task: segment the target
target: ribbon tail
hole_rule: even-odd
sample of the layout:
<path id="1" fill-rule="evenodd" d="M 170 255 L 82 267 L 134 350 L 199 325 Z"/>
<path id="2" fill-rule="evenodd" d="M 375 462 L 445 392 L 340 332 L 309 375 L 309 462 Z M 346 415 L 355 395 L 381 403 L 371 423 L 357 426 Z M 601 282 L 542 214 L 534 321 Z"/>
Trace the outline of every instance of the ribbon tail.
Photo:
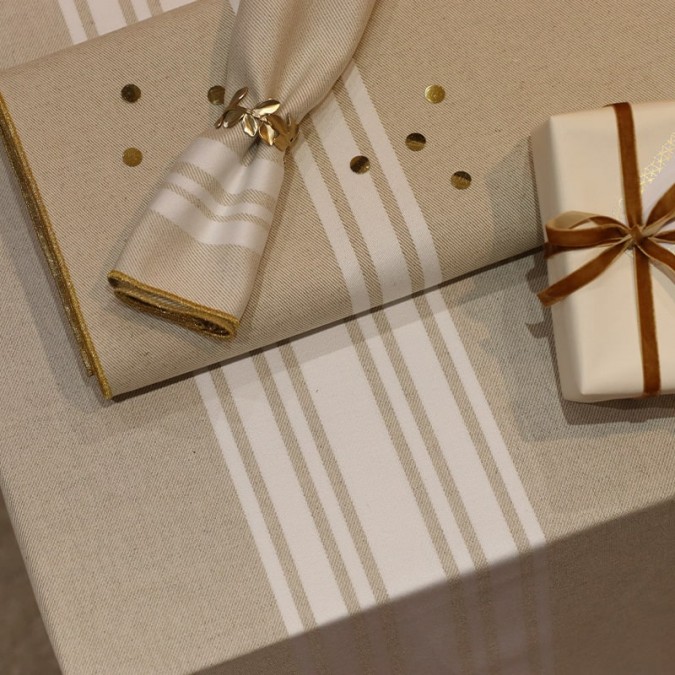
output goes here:
<path id="1" fill-rule="evenodd" d="M 661 386 L 659 354 L 657 336 L 650 264 L 650 256 L 640 248 L 635 248 L 634 255 L 641 345 L 644 392 L 645 396 L 652 396 L 659 393 Z"/>
<path id="2" fill-rule="evenodd" d="M 666 192 L 657 202 L 652 209 L 646 222 L 651 223 L 655 221 L 663 219 L 664 223 L 675 219 L 675 184 L 666 191 Z"/>
<path id="3" fill-rule="evenodd" d="M 576 270 L 539 293 L 538 297 L 544 306 L 551 306 L 564 299 L 571 294 L 582 288 L 603 274 L 614 261 L 626 250 L 628 243 L 620 242 L 610 247 Z"/>
<path id="4" fill-rule="evenodd" d="M 650 239 L 646 239 L 640 242 L 640 247 L 644 253 L 655 262 L 669 269 L 668 271 L 675 273 L 675 254 Z"/>
<path id="5" fill-rule="evenodd" d="M 659 232 L 650 238 L 657 243 L 675 244 L 675 231 L 669 231 L 667 232 Z"/>
<path id="6" fill-rule="evenodd" d="M 107 276 L 117 298 L 138 310 L 157 316 L 194 331 L 222 339 L 234 337 L 250 297 L 267 240 L 284 174 L 282 153 L 261 143 L 246 148 L 243 135 L 236 135 L 240 147 L 229 147 L 219 141 L 202 136 L 195 141 L 179 159 L 146 210 L 112 271 Z"/>

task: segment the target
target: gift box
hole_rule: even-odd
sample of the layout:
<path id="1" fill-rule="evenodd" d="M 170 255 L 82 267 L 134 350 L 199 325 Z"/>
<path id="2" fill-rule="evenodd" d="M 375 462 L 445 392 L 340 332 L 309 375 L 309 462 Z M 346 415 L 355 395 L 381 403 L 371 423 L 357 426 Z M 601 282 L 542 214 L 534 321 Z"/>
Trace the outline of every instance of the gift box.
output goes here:
<path id="1" fill-rule="evenodd" d="M 561 391 L 566 400 L 595 401 L 675 392 L 675 355 L 667 348 L 675 334 L 675 287 L 668 256 L 673 245 L 669 238 L 668 191 L 675 181 L 674 140 L 675 104 L 667 102 L 609 107 L 553 117 L 531 138 L 541 217 L 551 237 L 576 238 L 571 247 L 551 245 L 548 266 L 553 293 L 543 292 L 540 297 L 553 304 L 553 323 Z M 598 256 L 607 258 L 599 271 L 589 273 L 592 278 L 580 288 L 560 294 L 562 279 L 594 264 Z M 641 221 L 651 258 L 638 246 L 633 246 L 629 223 L 631 207 L 636 211 L 633 219 Z M 577 238 L 602 232 L 602 238 L 588 245 Z M 633 173 L 635 186 L 634 206 L 626 192 Z M 666 202 L 650 221 L 650 212 L 666 194 Z M 633 137 L 637 145 L 636 158 L 629 156 Z M 656 232 L 650 223 L 665 214 Z"/>
<path id="2" fill-rule="evenodd" d="M 551 2 L 543 30 L 523 3 L 508 3 L 499 13 L 477 6 L 455 8 L 440 0 L 427 3 L 422 13 L 413 2 L 378 1 L 354 60 L 333 91 L 304 123 L 300 140 L 286 159 L 287 176 L 251 298 L 235 340 L 220 343 L 128 308 L 116 300 L 106 280 L 150 199 L 178 156 L 197 134 L 218 118 L 233 92 L 220 92 L 236 3 L 205 0 L 0 74 L 4 131 L 49 263 L 89 371 L 97 375 L 105 396 L 124 394 L 231 358 L 331 323 L 531 249 L 541 244 L 526 136 L 546 117 L 571 105 L 587 108 L 618 97 L 665 98 L 673 64 L 666 58 L 655 65 L 646 57 L 642 38 L 624 39 L 632 24 L 628 17 L 579 4 L 579 11 L 559 18 Z M 611 44 L 579 87 L 567 74 L 585 67 L 587 48 L 601 22 Z M 641 26 L 657 39 L 666 40 L 667 11 L 653 0 L 644 7 Z M 448 40 L 447 26 L 471 26 Z M 506 43 L 483 39 L 499 29 Z M 556 21 L 564 19 L 572 29 L 559 34 Z M 625 64 L 636 65 L 627 75 Z"/>

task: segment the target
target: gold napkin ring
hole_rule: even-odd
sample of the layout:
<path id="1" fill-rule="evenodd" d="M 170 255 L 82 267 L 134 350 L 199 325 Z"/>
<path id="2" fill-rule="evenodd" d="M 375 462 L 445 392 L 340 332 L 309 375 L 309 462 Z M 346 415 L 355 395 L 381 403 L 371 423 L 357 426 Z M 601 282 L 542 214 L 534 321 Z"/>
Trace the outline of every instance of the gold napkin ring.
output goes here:
<path id="1" fill-rule="evenodd" d="M 239 105 L 248 94 L 248 88 L 245 87 L 237 91 L 221 116 L 215 124 L 215 128 L 233 128 L 240 123 L 245 134 L 252 138 L 260 138 L 265 144 L 275 147 L 284 152 L 294 143 L 298 135 L 298 125 L 291 116 L 287 115 L 285 120 L 276 113 L 282 104 L 278 101 L 273 99 L 264 100 L 252 108 L 248 109 Z"/>

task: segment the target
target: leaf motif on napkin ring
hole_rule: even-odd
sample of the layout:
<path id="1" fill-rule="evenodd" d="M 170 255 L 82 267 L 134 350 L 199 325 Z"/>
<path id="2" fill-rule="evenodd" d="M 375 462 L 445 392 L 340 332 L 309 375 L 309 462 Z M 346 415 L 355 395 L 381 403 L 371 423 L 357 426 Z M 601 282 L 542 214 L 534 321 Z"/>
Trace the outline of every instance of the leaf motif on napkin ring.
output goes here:
<path id="1" fill-rule="evenodd" d="M 237 91 L 223 113 L 215 124 L 215 128 L 232 128 L 240 124 L 245 134 L 252 138 L 260 138 L 266 145 L 275 147 L 283 152 L 293 145 L 298 136 L 298 125 L 289 114 L 285 119 L 276 114 L 282 103 L 274 99 L 266 99 L 250 109 L 239 105 L 248 94 L 248 88 L 244 87 Z"/>

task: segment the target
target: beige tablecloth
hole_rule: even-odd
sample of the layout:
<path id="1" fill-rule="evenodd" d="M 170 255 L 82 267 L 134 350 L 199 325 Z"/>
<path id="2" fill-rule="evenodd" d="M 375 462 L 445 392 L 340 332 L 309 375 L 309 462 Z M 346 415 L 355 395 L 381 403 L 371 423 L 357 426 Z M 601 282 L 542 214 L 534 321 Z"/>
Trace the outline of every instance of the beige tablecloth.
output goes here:
<path id="1" fill-rule="evenodd" d="M 0 280 L 5 319 L 0 326 L 4 357 L 0 362 L 0 483 L 48 631 L 64 673 L 514 673 L 669 674 L 674 660 L 675 469 L 672 398 L 588 406 L 561 401 L 553 364 L 550 324 L 531 291 L 546 284 L 541 256 L 528 256 L 178 382 L 114 404 L 105 404 L 78 368 L 75 348 L 6 158 L 2 154 Z M 1 65 L 9 66 L 111 30 L 172 4 L 131 0 L 24 0 L 0 5 Z M 429 63 L 436 80 L 465 67 L 460 46 L 472 38 L 469 28 L 447 27 L 459 44 L 456 63 L 437 63 L 429 45 Z M 568 10 L 551 6 L 550 24 L 563 27 Z M 583 92 L 584 74 L 576 72 L 565 85 Z M 641 11 L 627 5 L 640 36 Z M 503 33 L 505 60 L 516 36 Z M 600 48 L 588 44 L 588 63 L 597 60 Z M 621 86 L 608 82 L 613 98 Z"/>

